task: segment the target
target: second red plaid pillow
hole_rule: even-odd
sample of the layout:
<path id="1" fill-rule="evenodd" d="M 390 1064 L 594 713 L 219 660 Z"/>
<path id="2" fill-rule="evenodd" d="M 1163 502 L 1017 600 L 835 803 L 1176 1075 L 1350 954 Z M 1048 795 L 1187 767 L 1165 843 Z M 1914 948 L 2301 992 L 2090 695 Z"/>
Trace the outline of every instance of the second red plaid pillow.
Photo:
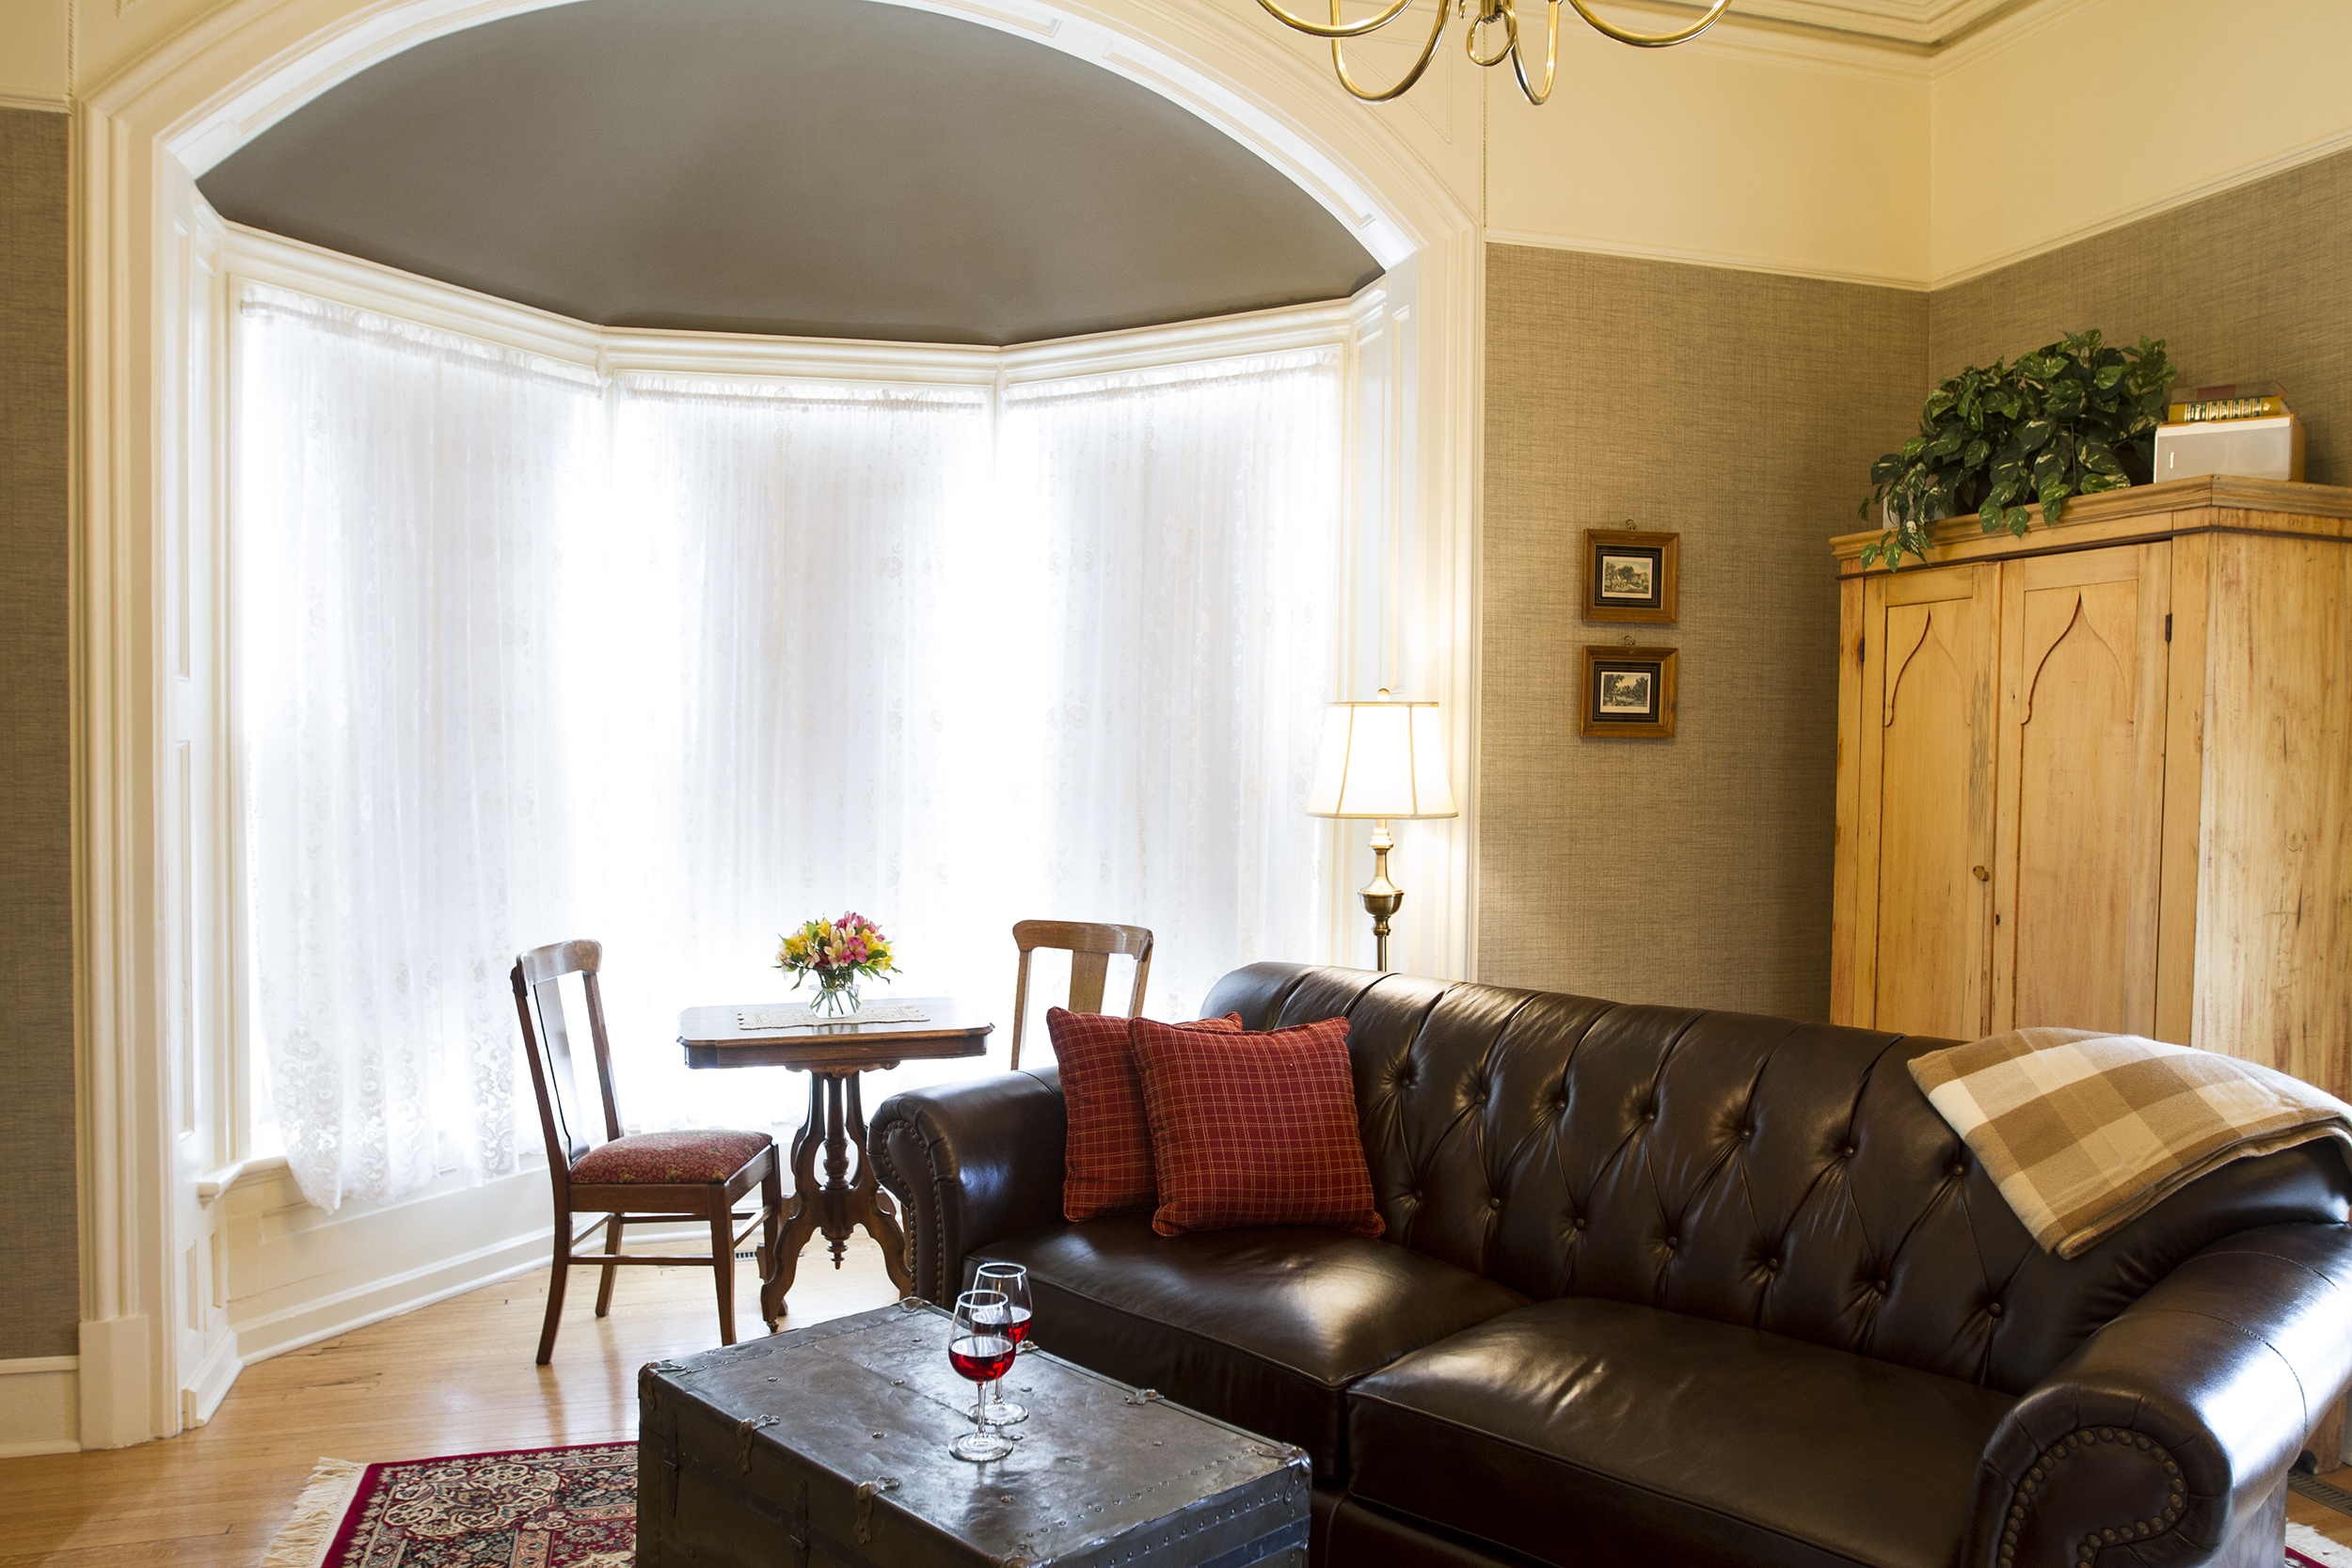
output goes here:
<path id="1" fill-rule="evenodd" d="M 1048 1009 L 1047 1026 L 1059 1067 L 1068 1111 L 1064 1213 L 1073 1223 L 1102 1215 L 1150 1210 L 1156 1202 L 1153 1157 L 1143 1098 L 1131 1046 L 1129 1018 L 1113 1015 L 1073 1013 L 1058 1007 Z M 1238 1012 L 1174 1026 L 1153 1023 L 1153 1028 L 1238 1033 L 1243 1027 Z"/>
<path id="2" fill-rule="evenodd" d="M 1302 1026 L 1248 1035 L 1210 1035 L 1136 1020 L 1131 1040 L 1149 1119 L 1159 1202 L 1152 1224 L 1160 1234 L 1250 1226 L 1317 1225 L 1377 1238 L 1385 1226 L 1375 1210 L 1358 1120 L 1343 1017 Z"/>

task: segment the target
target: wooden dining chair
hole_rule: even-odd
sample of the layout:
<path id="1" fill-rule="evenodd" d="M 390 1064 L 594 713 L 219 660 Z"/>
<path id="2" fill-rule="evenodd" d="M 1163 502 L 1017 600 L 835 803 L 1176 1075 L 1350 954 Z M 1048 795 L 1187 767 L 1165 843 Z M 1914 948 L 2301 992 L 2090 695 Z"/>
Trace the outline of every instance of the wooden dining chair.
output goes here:
<path id="1" fill-rule="evenodd" d="M 774 1272 L 783 1220 L 782 1165 L 771 1135 L 714 1128 L 623 1136 L 599 988 L 600 943 L 581 939 L 537 948 L 517 958 L 511 977 L 548 1150 L 555 1212 L 552 1275 L 536 1364 L 548 1366 L 558 1331 L 569 1269 L 577 1263 L 602 1268 L 595 1316 L 608 1316 L 618 1265 L 707 1266 L 714 1270 L 722 1344 L 735 1344 L 734 1259 L 736 1247 L 756 1228 L 762 1237 L 755 1255 L 762 1282 Z M 606 1136 L 594 1141 L 580 1100 L 558 982 L 574 973 L 581 975 Z M 699 1223 L 708 1226 L 710 1255 L 624 1255 L 620 1249 L 627 1224 Z M 600 1226 L 606 1230 L 603 1253 L 579 1254 Z M 737 1202 L 756 1187 L 756 1206 L 739 1213 Z M 574 1232 L 574 1214 L 598 1214 L 585 1229 Z"/>
<path id="2" fill-rule="evenodd" d="M 1013 936 L 1019 952 L 1009 1067 L 1018 1069 L 1026 1014 L 1032 952 L 1040 948 L 1071 951 L 1072 959 L 1069 1011 L 1093 1013 L 1102 1011 L 1111 956 L 1128 957 L 1136 959 L 1127 1017 L 1139 1016 L 1143 1005 L 1153 942 L 1152 931 L 1137 926 L 1024 919 L 1013 926 Z"/>

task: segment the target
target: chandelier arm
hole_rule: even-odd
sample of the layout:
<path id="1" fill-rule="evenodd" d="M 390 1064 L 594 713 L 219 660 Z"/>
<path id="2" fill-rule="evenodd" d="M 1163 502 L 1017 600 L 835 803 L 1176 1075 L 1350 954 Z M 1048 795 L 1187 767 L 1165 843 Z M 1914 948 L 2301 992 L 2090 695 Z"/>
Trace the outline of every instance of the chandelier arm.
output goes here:
<path id="1" fill-rule="evenodd" d="M 1335 40 L 1361 37 L 1384 25 L 1405 11 L 1413 0 L 1396 0 L 1372 18 L 1353 24 L 1341 24 L 1338 19 L 1338 5 L 1333 6 L 1334 21 L 1328 25 L 1309 21 L 1286 10 L 1275 0 L 1258 0 L 1263 8 L 1286 25 L 1311 36 Z"/>
<path id="2" fill-rule="evenodd" d="M 1489 68 L 1501 64 L 1505 57 L 1516 57 L 1519 40 L 1514 0 L 1500 0 L 1497 12 L 1505 24 L 1505 38 L 1502 47 L 1491 57 L 1481 55 L 1476 48 L 1479 26 L 1491 24 L 1491 18 L 1480 17 L 1470 19 L 1466 35 L 1466 53 L 1473 64 L 1483 68 Z M 1557 0 L 1550 0 L 1555 8 L 1555 30 Z"/>
<path id="3" fill-rule="evenodd" d="M 1621 42 L 1640 47 L 1664 47 L 1687 41 L 1711 26 L 1727 9 L 1730 0 L 1715 0 L 1704 17 L 1687 28 L 1668 34 L 1649 35 L 1631 32 L 1618 27 L 1603 20 L 1582 0 L 1568 0 L 1580 15 L 1594 28 L 1608 37 Z"/>
<path id="4" fill-rule="evenodd" d="M 1384 103 L 1397 98 L 1415 85 L 1426 70 L 1435 55 L 1450 14 L 1451 0 L 1439 0 L 1432 30 L 1412 68 L 1397 83 L 1379 92 L 1367 91 L 1354 81 L 1344 62 L 1343 42 L 1338 37 L 1331 40 L 1331 48 L 1336 71 L 1342 85 L 1352 96 L 1364 103 Z M 1333 0 L 1335 14 L 1340 0 Z"/>
<path id="5" fill-rule="evenodd" d="M 1547 102 L 1552 90 L 1556 77 L 1561 0 L 1549 0 L 1546 59 L 1540 90 L 1531 84 L 1518 42 L 1516 22 L 1513 26 L 1512 66 L 1522 94 L 1532 105 L 1540 106 Z"/>

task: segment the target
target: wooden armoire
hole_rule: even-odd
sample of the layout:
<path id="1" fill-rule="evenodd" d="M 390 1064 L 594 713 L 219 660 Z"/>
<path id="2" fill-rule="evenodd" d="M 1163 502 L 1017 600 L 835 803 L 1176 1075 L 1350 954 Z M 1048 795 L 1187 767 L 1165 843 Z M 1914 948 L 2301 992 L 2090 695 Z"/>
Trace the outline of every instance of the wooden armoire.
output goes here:
<path id="1" fill-rule="evenodd" d="M 2073 500 L 2055 530 L 2036 518 L 2025 538 L 1982 534 L 1974 515 L 1936 525 L 1927 562 L 1864 570 L 1857 557 L 1875 531 L 1833 541 L 1842 578 L 1832 1016 L 1836 1022 L 1966 1039 L 2024 1025 L 2058 1025 L 2148 1035 L 2265 1063 L 2352 1099 L 2352 489 L 2206 476 Z"/>

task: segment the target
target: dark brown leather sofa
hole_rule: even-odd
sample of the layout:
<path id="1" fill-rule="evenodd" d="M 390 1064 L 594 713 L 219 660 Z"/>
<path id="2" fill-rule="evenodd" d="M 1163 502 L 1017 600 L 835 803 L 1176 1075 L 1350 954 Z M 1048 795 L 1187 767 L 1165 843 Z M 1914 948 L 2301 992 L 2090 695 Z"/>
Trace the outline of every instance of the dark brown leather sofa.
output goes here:
<path id="1" fill-rule="evenodd" d="M 2070 1263 L 2042 1253 L 1903 1068 L 1946 1042 L 1778 1020 L 1283 964 L 1257 964 L 1224 977 L 1203 1006 L 1262 1029 L 1346 1014 L 1365 1150 L 1388 1237 L 1374 1243 L 1302 1227 L 1157 1238 L 1142 1215 L 1069 1225 L 1059 1215 L 1066 1112 L 1050 1069 L 895 1096 L 872 1125 L 880 1176 L 905 1203 L 917 1292 L 946 1300 L 980 1258 L 1030 1267 L 1041 1343 L 1081 1363 L 1307 1449 L 1317 1473 L 1316 1561 L 1354 1564 L 1867 1564 L 1886 1568 L 2217 1563 L 2278 1568 L 2287 1474 L 2309 1431 L 2352 1380 L 2352 1184 L 2335 1148 L 2318 1144 L 2226 1166 Z"/>

